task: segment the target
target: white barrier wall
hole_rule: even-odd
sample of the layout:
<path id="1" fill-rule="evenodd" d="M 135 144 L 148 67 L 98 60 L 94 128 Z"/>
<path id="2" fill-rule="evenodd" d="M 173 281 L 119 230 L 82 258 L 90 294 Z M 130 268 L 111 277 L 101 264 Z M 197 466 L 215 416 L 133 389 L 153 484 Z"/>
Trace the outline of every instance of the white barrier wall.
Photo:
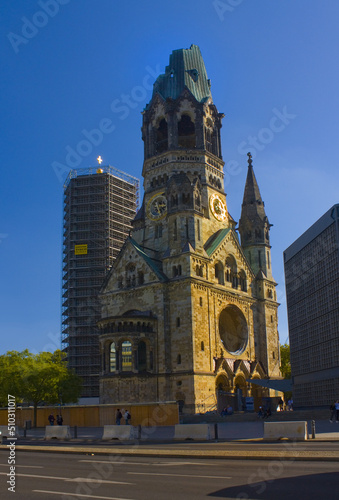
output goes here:
<path id="1" fill-rule="evenodd" d="M 174 439 L 178 439 L 207 440 L 215 439 L 215 435 L 214 424 L 176 424 L 175 427 L 175 432 Z"/>
<path id="2" fill-rule="evenodd" d="M 301 441 L 308 440 L 307 421 L 287 421 L 285 422 L 264 422 L 264 439 L 269 440 L 277 440 L 285 438 Z"/>
<path id="3" fill-rule="evenodd" d="M 11 435 L 9 434 L 8 427 L 7 425 L 3 426 L 0 426 L 0 428 L 1 436 L 4 437 L 9 438 L 14 437 L 18 437 L 19 435 L 19 433 L 18 426 L 15 426 L 15 434 Z"/>
<path id="4" fill-rule="evenodd" d="M 46 440 L 54 438 L 59 439 L 63 439 L 67 440 L 72 438 L 71 437 L 70 426 L 62 425 L 63 426 L 57 425 L 51 425 L 45 427 L 45 438 Z"/>
<path id="5" fill-rule="evenodd" d="M 134 427 L 131 425 L 105 425 L 104 428 L 102 439 L 105 440 L 115 439 L 122 440 L 130 440 L 135 438 Z"/>

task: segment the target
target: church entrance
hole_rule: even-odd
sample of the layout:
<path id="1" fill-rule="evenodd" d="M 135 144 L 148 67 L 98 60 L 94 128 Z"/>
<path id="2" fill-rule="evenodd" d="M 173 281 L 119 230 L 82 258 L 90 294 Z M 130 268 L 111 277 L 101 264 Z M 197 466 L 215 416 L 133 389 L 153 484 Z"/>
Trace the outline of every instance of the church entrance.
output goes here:
<path id="1" fill-rule="evenodd" d="M 254 399 L 254 409 L 256 412 L 259 411 L 259 407 L 263 405 L 262 398 L 267 395 L 267 390 L 264 388 L 260 386 L 255 384 L 251 384 L 251 394 Z"/>
<path id="2" fill-rule="evenodd" d="M 217 410 L 219 415 L 225 407 L 230 406 L 234 409 L 235 408 L 234 403 L 234 394 L 230 392 L 230 384 L 228 379 L 226 375 L 222 374 L 217 377 L 216 382 L 216 390 Z"/>

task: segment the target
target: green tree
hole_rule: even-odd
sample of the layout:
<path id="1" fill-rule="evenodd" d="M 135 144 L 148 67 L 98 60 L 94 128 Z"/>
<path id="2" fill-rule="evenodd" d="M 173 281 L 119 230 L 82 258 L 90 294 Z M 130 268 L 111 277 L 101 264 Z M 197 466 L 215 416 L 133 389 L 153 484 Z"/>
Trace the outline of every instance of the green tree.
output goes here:
<path id="1" fill-rule="evenodd" d="M 33 425 L 36 426 L 37 408 L 40 403 L 50 404 L 59 404 L 76 402 L 80 396 L 81 386 L 81 379 L 72 371 L 68 369 L 65 359 L 65 355 L 62 351 L 58 350 L 53 353 L 47 352 L 42 352 L 37 354 L 33 354 L 26 350 L 20 353 L 13 351 L 6 354 L 0 357 L 0 401 L 7 404 L 7 395 L 11 394 L 15 396 L 18 402 L 22 401 L 33 404 L 34 408 L 34 421 Z M 4 387 L 1 386 L 4 381 Z"/>
<path id="2" fill-rule="evenodd" d="M 281 371 L 282 375 L 285 379 L 289 379 L 291 378 L 291 374 L 290 353 L 290 347 L 287 343 L 280 346 L 281 367 Z"/>
<path id="3" fill-rule="evenodd" d="M 17 402 L 21 402 L 22 398 L 23 372 L 28 358 L 32 356 L 27 349 L 21 352 L 15 351 L 9 351 L 5 354 L 0 356 L 0 402 L 1 406 L 7 406 L 8 400 L 8 394 L 15 396 Z"/>

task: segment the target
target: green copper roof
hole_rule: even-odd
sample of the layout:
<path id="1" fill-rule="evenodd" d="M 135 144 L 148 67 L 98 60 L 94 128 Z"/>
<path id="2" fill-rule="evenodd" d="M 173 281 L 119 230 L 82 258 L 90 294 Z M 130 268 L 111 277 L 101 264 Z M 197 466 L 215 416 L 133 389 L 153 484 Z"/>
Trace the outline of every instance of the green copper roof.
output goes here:
<path id="1" fill-rule="evenodd" d="M 160 280 L 161 281 L 165 281 L 168 279 L 167 278 L 160 268 L 160 262 L 153 259 L 148 255 L 145 251 L 133 238 L 129 237 L 127 239 L 133 246 L 136 250 L 139 255 L 144 259 L 153 271 Z"/>
<path id="2" fill-rule="evenodd" d="M 211 256 L 213 252 L 214 252 L 224 239 L 230 230 L 230 228 L 225 228 L 216 232 L 206 243 L 204 247 L 205 250 L 208 256 Z"/>
<path id="3" fill-rule="evenodd" d="M 185 87 L 189 89 L 198 102 L 203 102 L 211 97 L 210 86 L 210 81 L 208 80 L 205 65 L 199 47 L 195 45 L 191 45 L 190 49 L 182 49 L 174 50 L 170 56 L 169 64 L 165 69 L 165 74 L 160 75 L 154 84 L 153 95 L 157 92 L 165 99 L 168 98 L 177 99 L 183 91 Z"/>

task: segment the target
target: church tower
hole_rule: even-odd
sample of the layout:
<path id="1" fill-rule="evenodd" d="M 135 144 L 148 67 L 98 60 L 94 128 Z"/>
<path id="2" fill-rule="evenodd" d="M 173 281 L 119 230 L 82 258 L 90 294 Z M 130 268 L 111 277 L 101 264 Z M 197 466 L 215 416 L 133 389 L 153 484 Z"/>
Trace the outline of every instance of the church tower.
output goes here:
<path id="1" fill-rule="evenodd" d="M 248 152 L 248 170 L 243 200 L 241 216 L 239 223 L 239 231 L 241 238 L 241 244 L 247 258 L 256 276 L 260 270 L 264 273 L 267 278 L 273 280 L 271 266 L 271 256 L 269 234 L 271 226 L 266 215 L 264 206 L 254 172 L 252 162 L 252 156 Z"/>
<path id="2" fill-rule="evenodd" d="M 257 204 L 258 218 L 244 208 L 251 199 L 261 200 L 253 170 L 248 175 L 244 199 L 241 230 L 253 232 L 242 249 L 235 227 L 236 223 L 227 210 L 220 137 L 222 115 L 212 101 L 211 88 L 199 47 L 193 45 L 188 49 L 176 50 L 171 54 L 169 64 L 154 84 L 152 99 L 143 112 L 142 138 L 144 142 L 144 197 L 142 206 L 133 223 L 133 228 L 114 264 L 101 292 L 102 309 L 100 342 L 102 358 L 101 403 L 129 401 L 133 402 L 177 400 L 185 412 L 195 412 L 226 403 L 227 397 L 240 391 L 243 396 L 255 394 L 249 379 L 269 377 L 273 356 L 277 363 L 279 347 L 275 320 L 274 339 L 269 348 L 268 328 L 260 323 L 262 314 L 267 315 L 266 296 L 262 294 L 262 279 L 267 286 L 273 279 L 264 254 L 259 264 L 258 250 L 270 250 L 266 236 L 258 233 L 260 220 L 268 232 L 270 225 Z M 253 267 L 249 262 L 253 251 Z"/>
<path id="3" fill-rule="evenodd" d="M 207 238 L 226 225 L 228 219 L 223 182 L 223 165 L 220 140 L 221 119 L 224 115 L 219 113 L 212 100 L 210 85 L 199 47 L 193 45 L 187 50 L 177 50 L 172 53 L 164 74 L 159 76 L 154 85 L 152 100 L 143 112 L 143 123 L 142 132 L 145 156 L 143 171 L 145 196 L 143 210 L 143 224 L 135 224 L 135 230 L 140 226 L 141 232 L 134 231 L 134 238 L 146 246 L 152 245 L 162 255 L 165 251 L 169 258 L 181 254 L 185 245 L 191 245 L 197 252 L 202 253 L 204 241 L 202 234 Z M 218 212 L 211 226 L 209 206 L 211 195 L 213 195 L 213 204 Z M 209 223 L 205 224 L 207 218 Z"/>
<path id="4" fill-rule="evenodd" d="M 269 372 L 275 376 L 280 376 L 279 367 L 280 363 L 279 350 L 276 352 L 277 322 L 277 315 L 276 288 L 277 284 L 274 280 L 272 274 L 270 236 L 270 224 L 265 212 L 265 207 L 253 169 L 252 156 L 248 152 L 248 170 L 245 187 L 240 222 L 238 227 L 241 238 L 241 245 L 255 275 L 254 283 L 256 295 L 259 299 L 256 305 L 257 313 L 255 330 L 258 335 L 256 343 L 257 358 L 265 361 L 265 365 L 269 367 Z"/>

